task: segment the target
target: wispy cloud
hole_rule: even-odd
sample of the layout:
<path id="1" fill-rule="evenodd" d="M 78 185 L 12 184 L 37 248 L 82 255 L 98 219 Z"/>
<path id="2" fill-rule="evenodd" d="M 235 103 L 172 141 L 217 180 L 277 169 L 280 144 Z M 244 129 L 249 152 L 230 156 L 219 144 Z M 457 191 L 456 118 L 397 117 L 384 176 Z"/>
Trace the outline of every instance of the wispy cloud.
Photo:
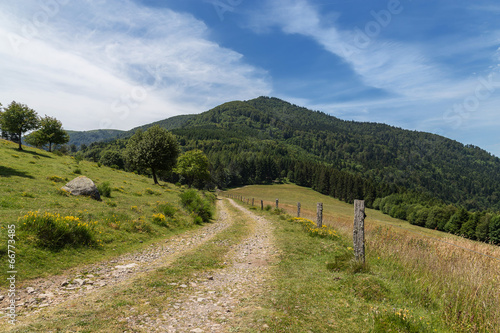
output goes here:
<path id="1" fill-rule="evenodd" d="M 311 38 L 328 51 L 344 61 L 367 87 L 377 88 L 387 92 L 386 97 L 367 100 L 337 101 L 333 98 L 330 103 L 317 104 L 310 99 L 305 105 L 339 115 L 368 119 L 367 111 L 372 111 L 371 119 L 377 118 L 373 111 L 386 115 L 392 111 L 393 116 L 386 118 L 385 122 L 393 121 L 400 125 L 406 117 L 406 127 L 415 127 L 422 124 L 422 119 L 431 119 L 427 128 L 450 127 L 455 124 L 446 122 L 447 109 L 453 108 L 454 104 L 467 102 L 469 96 L 474 97 L 481 82 L 491 74 L 498 72 L 499 61 L 493 53 L 495 45 L 499 45 L 498 31 L 477 32 L 482 38 L 472 37 L 472 33 L 466 38 L 449 38 L 445 41 L 438 38 L 424 42 L 384 39 L 385 33 L 398 18 L 405 16 L 405 7 L 409 2 L 401 1 L 398 7 L 389 8 L 389 4 L 394 2 L 380 3 L 386 6 L 375 11 L 379 16 L 383 10 L 385 16 L 377 18 L 372 14 L 364 26 L 359 24 L 351 29 L 342 28 L 314 6 L 314 1 L 304 0 L 276 0 L 267 2 L 265 9 L 253 13 L 249 27 L 258 33 L 264 33 L 276 27 L 286 34 L 297 34 Z M 461 122 L 461 127 L 471 126 L 477 123 L 500 123 L 500 118 L 488 119 L 487 115 L 495 111 L 494 104 L 500 102 L 500 85 L 486 100 L 480 99 L 480 104 L 474 112 L 469 112 L 467 121 Z M 470 61 L 482 60 L 487 64 L 480 73 L 462 74 L 439 57 L 457 57 L 465 54 Z M 481 87 L 484 96 L 486 87 Z"/>
<path id="2" fill-rule="evenodd" d="M 271 89 L 269 77 L 265 71 L 245 63 L 243 56 L 210 40 L 210 30 L 206 25 L 189 14 L 175 12 L 168 9 L 151 9 L 126 1 L 49 1 L 53 6 L 49 8 L 40 6 L 41 1 L 27 0 L 22 3 L 0 4 L 0 73 L 0 99 L 5 104 L 13 100 L 26 103 L 41 113 L 46 113 L 60 118 L 67 129 L 85 129 L 103 127 L 128 128 L 177 114 L 196 113 L 226 101 L 229 95 L 235 99 L 245 99 L 268 93 Z"/>

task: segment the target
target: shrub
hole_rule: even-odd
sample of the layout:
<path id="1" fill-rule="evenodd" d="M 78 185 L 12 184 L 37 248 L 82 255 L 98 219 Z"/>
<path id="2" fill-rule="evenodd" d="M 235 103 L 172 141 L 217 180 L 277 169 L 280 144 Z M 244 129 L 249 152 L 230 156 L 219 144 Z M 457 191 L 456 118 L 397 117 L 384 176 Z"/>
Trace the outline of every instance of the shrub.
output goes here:
<path id="1" fill-rule="evenodd" d="M 75 168 L 77 169 L 74 169 L 73 173 L 76 174 L 81 174 L 82 172 L 80 168 Z"/>
<path id="2" fill-rule="evenodd" d="M 37 212 L 29 212 L 26 216 L 19 218 L 20 230 L 24 230 L 35 235 L 37 246 L 47 248 L 53 250 L 58 250 L 68 245 L 73 247 L 84 246 L 90 246 L 96 244 L 94 233 L 94 227 L 97 222 L 82 222 L 79 217 L 69 216 L 62 217 L 58 214 L 45 213 L 41 214 Z"/>
<path id="3" fill-rule="evenodd" d="M 66 197 L 71 195 L 72 194 L 64 189 L 60 188 L 59 187 L 56 191 L 58 195 L 65 196 L 66 196 Z"/>
<path id="4" fill-rule="evenodd" d="M 57 176 L 51 176 L 46 178 L 49 180 L 57 183 L 60 182 L 58 183 L 63 183 L 67 181 L 68 180 L 61 177 Z"/>
<path id="5" fill-rule="evenodd" d="M 112 189 L 109 182 L 105 182 L 98 185 L 97 188 L 101 196 L 110 198 L 111 196 Z"/>
<path id="6" fill-rule="evenodd" d="M 173 218 L 177 210 L 173 205 L 167 202 L 163 202 L 165 203 L 157 203 L 157 211 L 168 217 Z"/>
<path id="7" fill-rule="evenodd" d="M 301 224 L 303 228 L 310 236 L 324 238 L 328 238 L 334 240 L 338 239 L 339 237 L 336 231 L 332 228 L 328 226 L 324 225 L 319 229 L 314 222 L 308 219 L 302 218 L 294 218 L 290 221 Z"/>
<path id="8" fill-rule="evenodd" d="M 131 221 L 130 223 L 125 224 L 124 229 L 129 232 L 147 233 L 151 233 L 152 232 L 152 228 L 150 224 L 145 221 L 141 218 L 139 218 L 139 219 Z"/>
<path id="9" fill-rule="evenodd" d="M 196 190 L 189 190 L 185 192 L 178 195 L 180 196 L 182 206 L 188 210 L 188 211 L 193 213 L 201 218 L 202 222 L 209 222 L 213 215 L 212 210 L 212 205 L 209 199 L 201 197 Z M 197 222 L 195 218 L 195 223 Z"/>
<path id="10" fill-rule="evenodd" d="M 162 193 L 152 190 L 154 189 L 148 188 L 146 188 L 145 191 L 146 194 L 151 195 L 159 195 Z"/>
<path id="11" fill-rule="evenodd" d="M 278 215 L 284 214 L 286 213 L 284 209 L 280 208 L 276 208 L 273 210 L 273 214 Z"/>
<path id="12" fill-rule="evenodd" d="M 165 227 L 169 227 L 168 221 L 166 219 L 165 215 L 159 213 L 157 214 L 153 214 L 152 219 L 153 223 L 157 224 L 157 225 Z"/>
<path id="13" fill-rule="evenodd" d="M 264 208 L 264 210 L 269 211 L 272 209 L 272 206 L 268 204 L 268 206 L 267 204 Z"/>

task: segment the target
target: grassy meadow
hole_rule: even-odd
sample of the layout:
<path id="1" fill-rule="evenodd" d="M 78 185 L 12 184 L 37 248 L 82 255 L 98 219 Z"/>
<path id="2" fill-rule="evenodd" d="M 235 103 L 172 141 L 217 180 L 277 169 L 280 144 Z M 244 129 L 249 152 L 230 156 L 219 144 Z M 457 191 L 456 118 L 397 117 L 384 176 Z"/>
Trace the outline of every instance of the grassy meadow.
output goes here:
<path id="1" fill-rule="evenodd" d="M 275 319 L 268 324 L 277 332 L 289 331 L 286 327 L 310 327 L 312 321 L 316 324 L 310 331 L 388 332 L 499 332 L 500 314 L 498 307 L 500 303 L 500 247 L 464 239 L 448 234 L 413 226 L 407 222 L 394 219 L 375 210 L 367 209 L 365 222 L 367 265 L 366 270 L 353 270 L 352 264 L 342 265 L 342 258 L 348 258 L 352 245 L 353 206 L 302 187 L 287 184 L 266 186 L 249 186 L 231 190 L 225 193 L 235 196 L 240 195 L 247 199 L 255 199 L 256 212 L 270 215 L 275 206 L 275 198 L 279 199 L 279 207 L 296 217 L 297 202 L 301 202 L 301 216 L 316 220 L 316 203 L 323 202 L 324 223 L 337 231 L 340 237 L 337 241 L 314 237 L 306 237 L 297 232 L 300 226 L 293 226 L 281 216 L 282 223 L 276 234 L 284 251 L 283 259 L 277 270 L 276 294 L 270 299 L 270 309 Z M 260 199 L 273 208 L 270 212 L 260 211 Z M 268 312 L 257 321 L 270 317 Z M 329 271 L 328 267 L 334 267 L 334 272 Z"/>
<path id="2" fill-rule="evenodd" d="M 16 268 L 18 272 L 18 281 L 55 274 L 72 267 L 102 260 L 144 247 L 160 239 L 196 226 L 193 215 L 181 208 L 179 194 L 186 190 L 167 183 L 161 186 L 154 186 L 152 180 L 146 177 L 102 166 L 86 161 L 76 161 L 72 157 L 60 156 L 38 149 L 25 147 L 23 151 L 17 151 L 16 144 L 0 139 L 0 257 L 2 261 L 2 276 L 7 270 L 7 255 L 8 225 L 16 225 Z M 107 188 L 110 193 L 99 202 L 88 197 L 73 196 L 61 190 L 65 183 L 81 175 L 86 176 L 93 180 L 99 188 Z M 5 285 L 7 280 L 1 279 L 0 285 Z M 64 246 L 65 242 L 71 245 Z"/>

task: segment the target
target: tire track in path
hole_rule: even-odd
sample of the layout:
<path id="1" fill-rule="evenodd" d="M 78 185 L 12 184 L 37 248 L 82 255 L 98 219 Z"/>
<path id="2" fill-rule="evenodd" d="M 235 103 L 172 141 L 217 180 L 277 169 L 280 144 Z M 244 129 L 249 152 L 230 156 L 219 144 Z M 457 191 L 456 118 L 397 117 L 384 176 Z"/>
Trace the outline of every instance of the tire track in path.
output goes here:
<path id="1" fill-rule="evenodd" d="M 225 259 L 227 266 L 221 269 L 200 274 L 197 281 L 193 283 L 180 294 L 167 300 L 168 304 L 167 309 L 154 318 L 137 316 L 129 319 L 129 324 L 133 329 L 148 332 L 192 332 L 196 333 L 211 332 L 227 332 L 237 329 L 245 315 L 259 309 L 258 298 L 268 287 L 272 265 L 276 260 L 277 251 L 274 245 L 273 226 L 264 218 L 257 215 L 237 204 L 232 199 L 227 199 L 226 203 L 231 205 L 237 209 L 238 213 L 229 213 L 225 207 L 221 209 L 228 214 L 230 219 L 247 219 L 251 230 L 248 236 L 241 242 L 233 247 Z"/>

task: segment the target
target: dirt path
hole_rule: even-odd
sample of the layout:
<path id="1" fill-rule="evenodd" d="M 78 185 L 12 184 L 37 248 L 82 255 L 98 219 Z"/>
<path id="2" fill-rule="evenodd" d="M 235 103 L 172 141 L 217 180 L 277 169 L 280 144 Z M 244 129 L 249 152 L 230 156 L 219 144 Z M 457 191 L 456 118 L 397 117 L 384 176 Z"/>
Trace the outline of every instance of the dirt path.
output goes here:
<path id="1" fill-rule="evenodd" d="M 129 317 L 129 324 L 135 329 L 147 332 L 223 332 L 238 331 L 242 316 L 258 309 L 258 296 L 268 288 L 266 283 L 270 277 L 270 264 L 276 260 L 276 250 L 273 244 L 273 227 L 265 219 L 238 205 L 228 198 L 228 202 L 249 218 L 251 225 L 251 232 L 242 242 L 237 245 L 227 254 L 226 261 L 228 265 L 224 268 L 203 276 L 199 276 L 199 280 L 174 299 L 170 299 L 169 309 L 160 314 L 155 318 Z M 241 218 L 239 214 L 231 216 L 231 218 Z"/>
<path id="2" fill-rule="evenodd" d="M 108 288 L 134 278 L 139 275 L 157 268 L 159 264 L 163 265 L 174 260 L 178 257 L 204 243 L 229 226 L 231 222 L 225 209 L 219 209 L 219 218 L 217 222 L 207 225 L 202 228 L 175 236 L 165 241 L 153 245 L 139 252 L 126 254 L 112 260 L 70 270 L 64 274 L 30 281 L 23 284 L 27 287 L 18 290 L 17 301 L 17 318 L 21 323 L 29 321 L 29 317 L 41 312 L 45 308 L 54 306 L 69 300 L 95 293 L 102 288 Z M 0 293 L 0 307 L 4 310 L 7 305 L 7 291 L 2 289 Z M 218 209 L 222 205 L 218 201 Z"/>

